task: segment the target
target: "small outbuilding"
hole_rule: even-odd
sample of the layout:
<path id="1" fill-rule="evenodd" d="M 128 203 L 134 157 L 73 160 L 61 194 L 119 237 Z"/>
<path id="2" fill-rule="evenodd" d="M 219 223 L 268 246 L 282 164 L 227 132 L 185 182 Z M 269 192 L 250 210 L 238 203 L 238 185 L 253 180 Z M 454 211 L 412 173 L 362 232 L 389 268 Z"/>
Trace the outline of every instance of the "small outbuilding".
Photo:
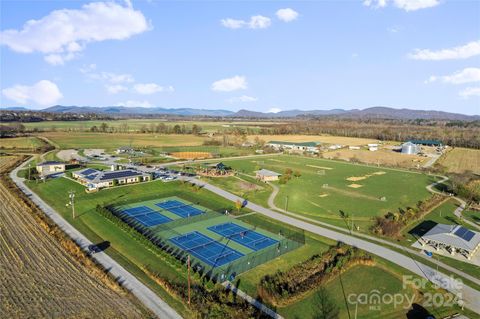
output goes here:
<path id="1" fill-rule="evenodd" d="M 470 260 L 475 253 L 480 249 L 480 233 L 468 229 L 460 225 L 455 225 L 437 224 L 420 238 L 420 242 L 422 246 L 429 245 L 437 250 L 444 249 L 453 255 L 457 252 L 463 255 Z"/>
<path id="2" fill-rule="evenodd" d="M 36 169 L 39 174 L 44 176 L 53 174 L 66 171 L 65 170 L 66 164 L 62 162 L 56 161 L 46 161 L 40 163 L 36 165 Z"/>
<path id="3" fill-rule="evenodd" d="M 123 147 L 119 147 L 115 152 L 118 154 L 130 154 L 135 152 L 135 151 L 132 147 L 126 146 L 121 146 Z"/>
<path id="4" fill-rule="evenodd" d="M 256 173 L 256 177 L 257 179 L 265 182 L 272 181 L 277 181 L 281 175 L 281 174 L 276 172 L 265 169 L 262 169 L 255 172 Z"/>

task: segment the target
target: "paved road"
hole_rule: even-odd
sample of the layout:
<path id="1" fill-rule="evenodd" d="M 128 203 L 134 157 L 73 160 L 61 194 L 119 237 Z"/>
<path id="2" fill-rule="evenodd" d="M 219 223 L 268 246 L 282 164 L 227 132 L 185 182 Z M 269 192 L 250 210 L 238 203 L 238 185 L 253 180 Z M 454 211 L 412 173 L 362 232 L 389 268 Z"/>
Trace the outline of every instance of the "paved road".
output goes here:
<path id="1" fill-rule="evenodd" d="M 341 241 L 350 245 L 355 246 L 394 263 L 438 285 L 455 294 L 461 295 L 463 301 L 466 307 L 479 314 L 480 314 L 480 292 L 466 285 L 459 286 L 455 280 L 440 272 L 407 256 L 377 244 L 349 235 L 321 227 L 271 210 L 250 202 L 246 206 L 246 207 L 261 214 L 299 228 L 337 241 Z M 194 178 L 187 178 L 187 180 L 219 195 L 231 201 L 245 200 L 220 188 Z"/>
<path id="2" fill-rule="evenodd" d="M 469 280 L 474 283 L 480 285 L 480 278 L 475 277 L 453 267 L 440 261 L 427 256 L 427 255 L 420 251 L 408 248 L 404 246 L 376 237 L 354 231 L 353 234 L 358 237 L 360 237 L 376 242 L 393 247 L 397 249 L 401 250 L 410 255 L 414 255 L 420 257 L 445 269 L 457 275 Z M 275 205 L 274 200 L 279 190 L 277 186 L 271 183 L 268 184 L 273 187 L 273 191 L 268 199 L 268 204 L 270 208 L 274 209 L 283 213 L 302 220 L 315 224 L 320 225 L 346 233 L 350 232 L 347 229 L 327 223 L 323 222 L 303 216 L 290 212 L 280 208 Z"/>
<path id="3" fill-rule="evenodd" d="M 101 252 L 94 255 L 93 258 L 98 262 L 106 269 L 108 269 L 109 273 L 120 281 L 123 287 L 130 291 L 148 308 L 160 318 L 173 319 L 182 318 L 179 314 L 158 296 L 152 290 L 146 286 L 113 259 L 105 253 Z M 25 185 L 23 178 L 17 178 L 17 171 L 29 162 L 27 161 L 11 172 L 10 176 L 15 183 L 25 194 L 29 194 L 30 199 L 68 235 L 84 250 L 88 252 L 88 246 L 93 243 L 71 225 L 58 213 Z"/>

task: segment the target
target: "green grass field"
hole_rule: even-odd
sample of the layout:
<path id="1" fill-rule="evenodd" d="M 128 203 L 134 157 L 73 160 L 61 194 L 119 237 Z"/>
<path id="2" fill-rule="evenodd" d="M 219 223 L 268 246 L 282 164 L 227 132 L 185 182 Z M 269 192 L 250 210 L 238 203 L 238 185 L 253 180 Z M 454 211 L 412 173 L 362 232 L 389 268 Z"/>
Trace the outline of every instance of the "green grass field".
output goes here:
<path id="1" fill-rule="evenodd" d="M 95 126 L 99 127 L 103 123 L 107 123 L 108 126 L 118 129 L 127 125 L 127 129 L 132 132 L 140 130 L 144 127 L 148 128 L 152 125 L 157 125 L 161 123 L 171 126 L 177 125 L 183 125 L 190 127 L 195 124 L 201 127 L 203 131 L 218 131 L 227 128 L 236 127 L 254 129 L 252 130 L 259 129 L 261 125 L 267 125 L 272 124 L 272 122 L 262 121 L 237 121 L 233 122 L 223 121 L 170 121 L 159 119 L 127 119 L 129 120 L 85 121 L 49 121 L 29 123 L 21 123 L 28 129 L 67 131 L 86 131 Z"/>
<path id="2" fill-rule="evenodd" d="M 301 177 L 294 177 L 284 185 L 274 182 L 280 189 L 279 193 L 275 199 L 275 206 L 284 209 L 288 195 L 288 210 L 315 219 L 328 222 L 339 226 L 347 227 L 339 215 L 341 210 L 352 216 L 356 225 L 361 227 L 361 231 L 366 231 L 371 224 L 373 217 L 383 215 L 389 211 L 393 211 L 410 206 L 415 206 L 418 201 L 428 198 L 430 194 L 425 187 L 434 181 L 434 177 L 416 173 L 379 167 L 365 166 L 330 160 L 284 155 L 253 159 L 226 160 L 224 163 L 245 174 L 253 176 L 255 170 L 263 168 L 275 171 L 283 174 L 287 168 L 301 172 Z M 265 194 L 251 194 L 249 198 L 253 201 L 266 206 L 267 204 Z M 381 197 L 385 197 L 385 201 L 382 201 Z M 323 187 L 326 183 L 327 187 Z"/>

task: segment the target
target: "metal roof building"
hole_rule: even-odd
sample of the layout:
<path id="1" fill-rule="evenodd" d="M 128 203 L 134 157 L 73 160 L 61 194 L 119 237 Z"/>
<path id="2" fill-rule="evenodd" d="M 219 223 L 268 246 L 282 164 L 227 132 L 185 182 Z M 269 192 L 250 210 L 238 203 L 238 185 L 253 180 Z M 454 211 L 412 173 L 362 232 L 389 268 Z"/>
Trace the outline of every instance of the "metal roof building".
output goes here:
<path id="1" fill-rule="evenodd" d="M 421 238 L 422 246 L 429 245 L 433 247 L 437 250 L 444 249 L 448 251 L 453 255 L 457 252 L 462 253 L 468 260 L 479 250 L 480 244 L 480 233 L 468 229 L 460 225 L 453 225 L 437 224 L 425 234 Z"/>
<path id="2" fill-rule="evenodd" d="M 281 174 L 276 172 L 265 169 L 261 169 L 255 172 L 257 177 L 256 178 L 266 182 L 269 181 L 273 181 L 278 180 L 279 176 L 281 176 Z"/>
<path id="3" fill-rule="evenodd" d="M 91 168 L 87 168 L 82 170 L 78 171 L 72 173 L 72 176 L 83 184 L 87 185 L 88 188 L 100 188 L 114 186 L 115 181 L 119 184 L 128 184 L 138 182 L 147 181 L 151 179 L 150 175 L 136 170 L 131 169 L 112 171 L 101 171 Z"/>

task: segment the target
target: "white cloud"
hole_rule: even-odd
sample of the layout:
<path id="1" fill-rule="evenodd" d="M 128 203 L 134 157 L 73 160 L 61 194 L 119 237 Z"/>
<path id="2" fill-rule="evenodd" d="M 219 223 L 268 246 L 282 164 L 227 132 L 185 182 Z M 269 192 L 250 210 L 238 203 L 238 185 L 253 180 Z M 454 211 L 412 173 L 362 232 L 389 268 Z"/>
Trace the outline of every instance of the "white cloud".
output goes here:
<path id="1" fill-rule="evenodd" d="M 107 85 L 105 86 L 108 92 L 108 93 L 112 94 L 116 94 L 122 92 L 128 91 L 128 88 L 125 86 L 117 84 L 113 84 L 115 85 Z"/>
<path id="2" fill-rule="evenodd" d="M 293 21 L 297 19 L 299 15 L 298 12 L 297 12 L 290 8 L 286 8 L 282 9 L 279 9 L 276 13 L 277 18 L 285 22 L 289 22 Z"/>
<path id="3" fill-rule="evenodd" d="M 467 99 L 472 96 L 480 96 L 480 87 L 467 87 L 467 88 L 459 92 L 459 96 L 465 99 Z"/>
<path id="4" fill-rule="evenodd" d="M 13 51 L 21 53 L 28 53 L 39 52 L 45 54 L 45 59 L 49 64 L 59 65 L 76 57 L 85 48 L 88 43 L 110 40 L 123 40 L 135 35 L 146 31 L 150 28 L 146 19 L 140 11 L 134 9 L 130 6 L 123 6 L 113 2 L 93 2 L 84 5 L 79 9 L 63 9 L 53 11 L 39 20 L 28 20 L 20 30 L 11 29 L 0 32 L 0 43 L 7 46 Z"/>
<path id="5" fill-rule="evenodd" d="M 386 7 L 389 3 L 393 3 L 394 6 L 400 9 L 402 9 L 408 12 L 410 11 L 414 11 L 422 9 L 434 7 L 440 4 L 440 0 L 364 0 L 363 3 L 366 6 L 377 8 L 382 8 Z"/>
<path id="6" fill-rule="evenodd" d="M 213 91 L 221 91 L 226 92 L 238 90 L 242 89 L 246 89 L 248 84 L 245 76 L 239 76 L 237 75 L 233 77 L 220 80 L 214 82 L 211 87 Z"/>
<path id="7" fill-rule="evenodd" d="M 143 101 L 131 100 L 127 100 L 129 101 L 121 102 L 117 103 L 115 106 L 135 107 L 153 107 L 153 105 L 149 102 L 145 100 Z"/>
<path id="8" fill-rule="evenodd" d="M 453 84 L 460 84 L 476 82 L 480 82 L 480 68 L 476 68 L 470 67 L 471 68 L 466 68 L 451 75 L 441 76 L 432 76 L 425 82 L 428 83 L 439 81 L 446 83 Z"/>
<path id="9" fill-rule="evenodd" d="M 466 59 L 480 54 L 480 40 L 470 42 L 464 45 L 451 48 L 434 51 L 427 49 L 417 49 L 412 53 L 408 55 L 409 58 L 417 60 L 425 60 L 436 61 L 443 60 L 462 59 Z"/>
<path id="10" fill-rule="evenodd" d="M 237 97 L 233 97 L 227 100 L 229 103 L 248 102 L 253 102 L 258 101 L 258 98 L 245 95 L 244 95 Z"/>
<path id="11" fill-rule="evenodd" d="M 267 112 L 268 113 L 278 113 L 282 111 L 280 108 L 272 107 L 274 108 L 270 108 Z"/>
<path id="12" fill-rule="evenodd" d="M 271 24 L 271 19 L 267 17 L 259 15 L 255 15 L 257 16 L 252 16 L 249 21 L 233 19 L 229 18 L 221 20 L 221 24 L 225 27 L 232 29 L 248 28 L 251 29 L 261 29 L 268 28 Z"/>
<path id="13" fill-rule="evenodd" d="M 173 92 L 174 88 L 171 86 L 164 87 L 159 85 L 155 83 L 148 83 L 142 84 L 141 83 L 134 85 L 134 89 L 137 93 L 145 95 L 153 94 L 159 92 Z"/>
<path id="14" fill-rule="evenodd" d="M 30 86 L 24 85 L 16 85 L 12 87 L 3 89 L 2 94 L 7 98 L 16 102 L 20 104 L 25 104 L 33 102 L 39 105 L 46 106 L 52 105 L 54 104 L 63 97 L 59 89 L 56 84 L 50 81 L 46 80 L 42 80 Z"/>

